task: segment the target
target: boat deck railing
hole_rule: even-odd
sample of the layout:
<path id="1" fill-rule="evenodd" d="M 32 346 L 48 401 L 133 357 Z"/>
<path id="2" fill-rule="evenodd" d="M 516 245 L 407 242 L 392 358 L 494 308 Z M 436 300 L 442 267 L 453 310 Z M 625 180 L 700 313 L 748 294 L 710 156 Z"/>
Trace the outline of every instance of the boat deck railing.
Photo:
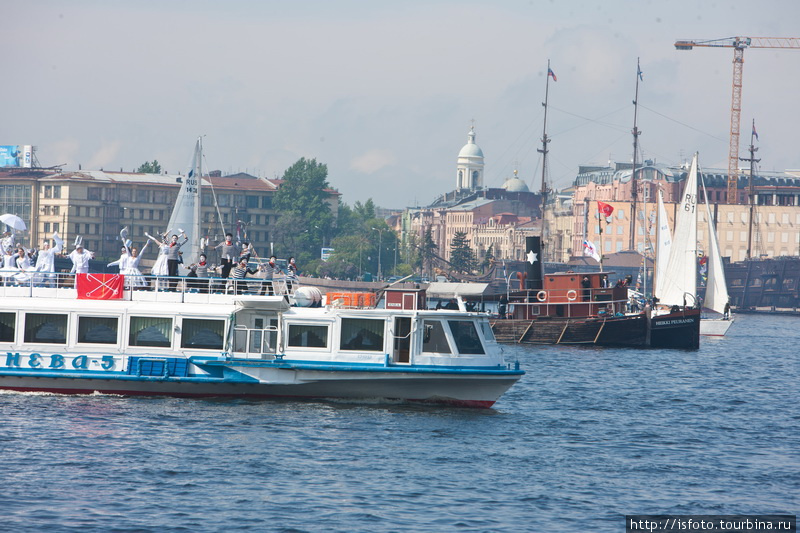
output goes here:
<path id="1" fill-rule="evenodd" d="M 610 287 L 608 288 L 551 289 L 535 289 L 516 292 L 509 301 L 509 314 L 515 318 L 533 318 L 537 316 L 581 317 L 592 316 L 612 316 L 617 313 L 630 311 L 630 303 L 627 293 L 627 287 Z"/>
<path id="2" fill-rule="evenodd" d="M 85 275 L 89 286 L 87 299 L 112 299 L 179 302 L 189 300 L 196 302 L 205 300 L 210 301 L 218 301 L 226 296 L 284 296 L 293 294 L 298 284 L 297 280 L 277 275 L 272 281 L 257 277 L 243 279 L 154 276 L 147 275 L 137 276 L 123 276 L 122 294 L 109 297 L 109 292 L 114 290 L 114 282 L 107 276 L 122 276 L 118 274 L 96 274 L 90 273 Z M 0 279 L 0 296 L 70 299 L 77 299 L 76 274 L 56 272 L 18 272 L 2 272 Z"/>

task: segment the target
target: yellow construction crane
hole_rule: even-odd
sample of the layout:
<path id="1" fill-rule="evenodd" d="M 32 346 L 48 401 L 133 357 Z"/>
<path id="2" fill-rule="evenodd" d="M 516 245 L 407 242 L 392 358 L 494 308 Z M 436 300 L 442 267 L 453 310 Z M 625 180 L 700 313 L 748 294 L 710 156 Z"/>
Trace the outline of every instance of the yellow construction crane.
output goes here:
<path id="1" fill-rule="evenodd" d="M 733 77 L 728 174 L 727 195 L 727 202 L 731 204 L 738 203 L 737 185 L 738 181 L 738 162 L 740 127 L 743 55 L 745 48 L 800 48 L 800 38 L 750 37 L 731 37 L 713 40 L 679 40 L 674 43 L 677 50 L 690 50 L 694 47 L 718 47 L 733 48 L 734 52 L 733 67 Z"/>

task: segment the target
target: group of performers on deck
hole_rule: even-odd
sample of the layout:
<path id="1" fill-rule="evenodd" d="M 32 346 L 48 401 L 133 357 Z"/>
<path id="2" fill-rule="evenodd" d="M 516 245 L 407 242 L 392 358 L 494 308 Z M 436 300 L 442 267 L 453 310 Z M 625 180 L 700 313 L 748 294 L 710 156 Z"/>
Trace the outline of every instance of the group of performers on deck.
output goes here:
<path id="1" fill-rule="evenodd" d="M 213 248 L 219 251 L 221 265 L 215 266 L 209 264 L 205 253 L 200 253 L 198 261 L 189 265 L 186 286 L 189 290 L 221 292 L 226 290 L 227 279 L 235 280 L 238 294 L 244 291 L 247 274 L 254 276 L 261 283 L 257 293 L 263 295 L 275 295 L 274 275 L 285 274 L 286 288 L 289 293 L 297 282 L 298 272 L 294 257 L 290 258 L 285 273 L 278 266 L 274 255 L 265 263 L 256 255 L 253 246 L 246 242 L 233 242 L 233 235 L 229 232 L 223 241 Z M 108 263 L 108 267 L 116 266 L 125 277 L 126 287 L 144 291 L 153 288 L 140 269 L 140 260 L 152 240 L 158 248 L 158 256 L 150 271 L 150 276 L 155 279 L 155 290 L 176 290 L 179 282 L 179 266 L 183 262 L 181 248 L 190 240 L 182 230 L 168 238 L 169 231 L 157 237 L 145 233 L 147 240 L 140 250 L 132 246 L 132 241 L 128 238 L 127 227 L 119 233 L 123 243 L 119 260 Z M 64 242 L 55 232 L 52 236 L 53 246 L 47 238 L 38 250 L 27 250 L 20 245 L 15 245 L 13 233 L 6 232 L 0 239 L 0 251 L 3 255 L 0 277 L 4 285 L 28 285 L 33 277 L 34 285 L 54 287 L 58 285 L 55 270 L 55 256 L 64 250 Z M 84 249 L 81 236 L 75 239 L 73 251 L 66 255 L 73 263 L 71 273 L 89 273 L 89 260 L 94 259 L 94 252 Z M 248 267 L 253 256 L 259 263 L 256 269 Z"/>

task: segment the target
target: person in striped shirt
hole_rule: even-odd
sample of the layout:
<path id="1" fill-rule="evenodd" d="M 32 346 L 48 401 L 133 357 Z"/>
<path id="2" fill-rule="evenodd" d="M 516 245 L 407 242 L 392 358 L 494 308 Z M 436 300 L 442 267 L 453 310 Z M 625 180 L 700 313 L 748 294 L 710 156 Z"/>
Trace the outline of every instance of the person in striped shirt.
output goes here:
<path id="1" fill-rule="evenodd" d="M 248 268 L 247 264 L 247 260 L 243 259 L 231 270 L 230 278 L 234 280 L 234 284 L 236 288 L 236 294 L 242 294 L 247 284 L 243 281 L 248 274 L 256 274 L 257 271 Z"/>

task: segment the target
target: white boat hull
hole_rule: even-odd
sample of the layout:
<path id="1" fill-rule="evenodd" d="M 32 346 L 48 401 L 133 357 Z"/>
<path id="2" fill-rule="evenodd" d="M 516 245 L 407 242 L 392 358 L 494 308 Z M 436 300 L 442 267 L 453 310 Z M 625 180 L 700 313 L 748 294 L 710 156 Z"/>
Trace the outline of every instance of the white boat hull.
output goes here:
<path id="1" fill-rule="evenodd" d="M 101 393 L 127 395 L 156 395 L 194 397 L 222 396 L 264 398 L 268 397 L 369 399 L 380 398 L 488 408 L 525 373 L 520 370 L 503 369 L 471 370 L 444 369 L 436 370 L 416 367 L 400 368 L 393 366 L 383 368 L 373 365 L 359 365 L 349 368 L 336 365 L 323 365 L 277 361 L 210 361 L 196 362 L 199 368 L 206 370 L 207 374 L 183 377 L 171 376 L 145 376 L 111 372 L 90 372 L 86 373 L 43 371 L 0 371 L 0 389 L 75 394 Z"/>
<path id="2" fill-rule="evenodd" d="M 733 319 L 710 319 L 702 318 L 700 322 L 700 334 L 706 336 L 724 336 L 734 321 Z"/>

